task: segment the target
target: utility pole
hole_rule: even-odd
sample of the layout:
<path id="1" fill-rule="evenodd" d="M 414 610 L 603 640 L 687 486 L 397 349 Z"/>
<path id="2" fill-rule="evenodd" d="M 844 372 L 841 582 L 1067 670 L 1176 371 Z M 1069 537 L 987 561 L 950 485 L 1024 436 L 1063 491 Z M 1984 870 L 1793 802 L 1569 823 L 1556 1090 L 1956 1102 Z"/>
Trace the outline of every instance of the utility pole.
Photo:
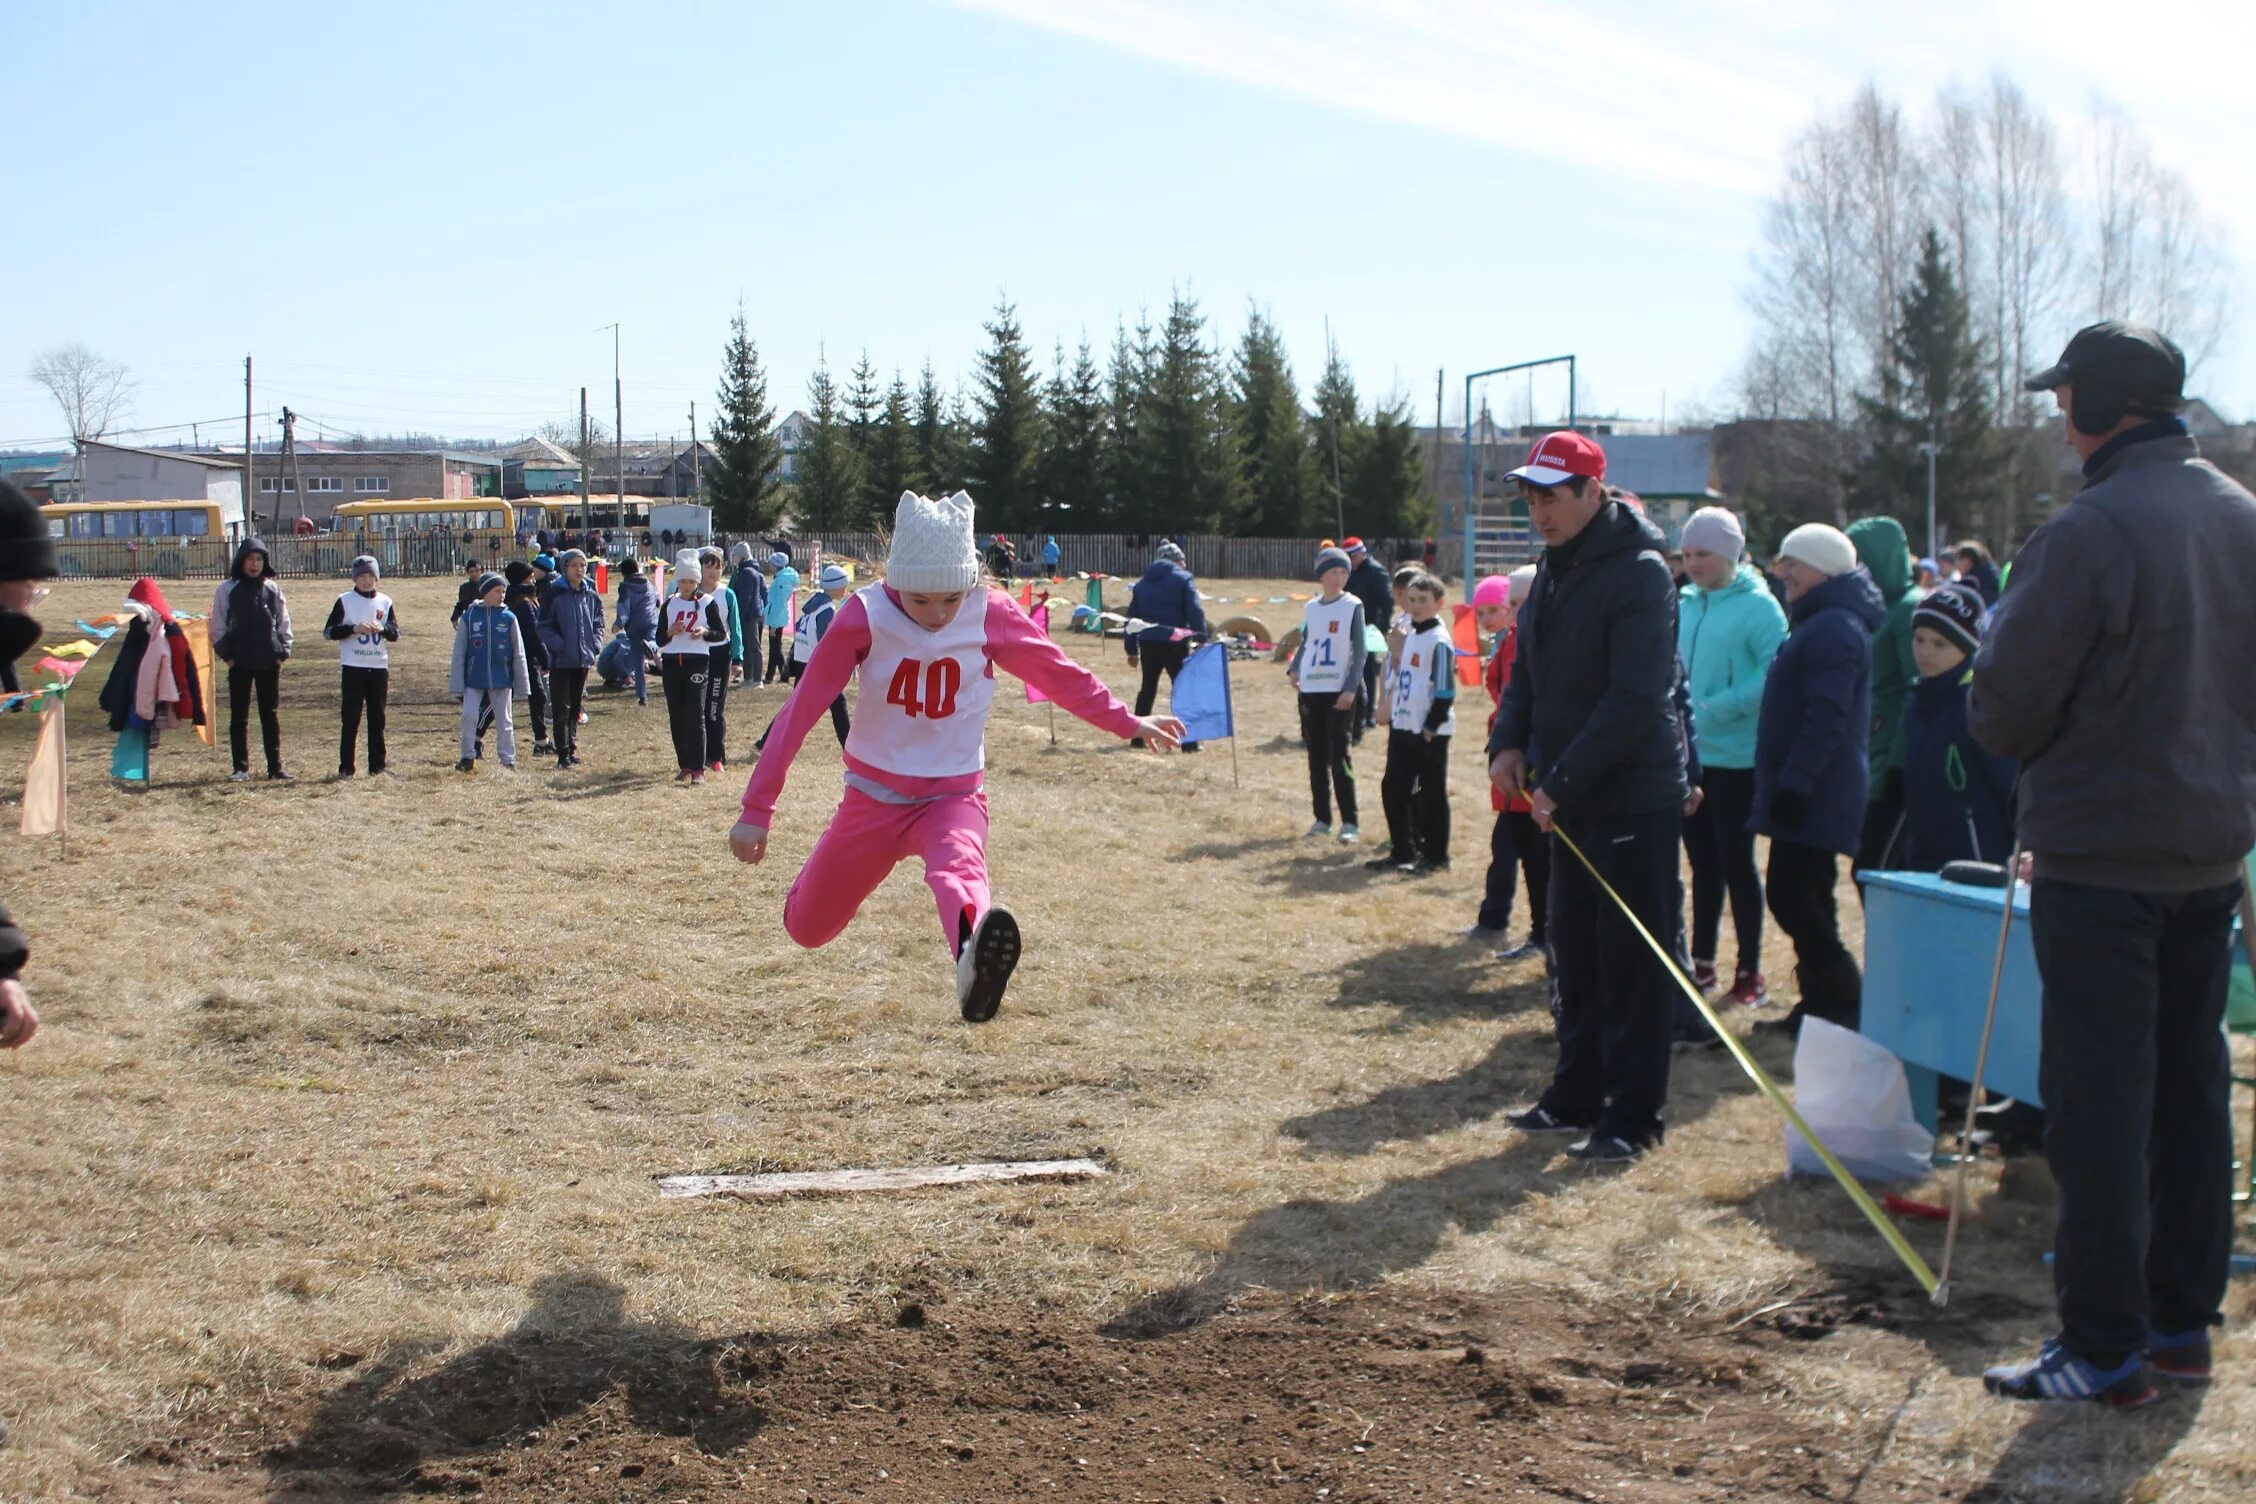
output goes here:
<path id="1" fill-rule="evenodd" d="M 281 411 L 283 434 L 281 455 L 278 464 L 278 475 L 286 475 L 297 500 L 297 509 L 300 520 L 304 517 L 304 488 L 294 442 L 294 425 L 297 415 L 286 404 Z M 274 533 L 280 532 L 280 490 L 278 488 Z"/>
<path id="2" fill-rule="evenodd" d="M 1437 368 L 1435 419 L 1431 461 L 1429 468 L 1428 485 L 1429 494 L 1438 507 L 1439 477 L 1442 460 L 1442 434 L 1445 368 Z M 1464 576 L 1467 581 L 1473 579 L 1469 558 L 1465 565 Z"/>
<path id="3" fill-rule="evenodd" d="M 580 390 L 580 451 L 582 518 L 583 531 L 590 528 L 589 446 L 587 389 L 584 385 Z"/>
<path id="4" fill-rule="evenodd" d="M 1936 440 L 1936 426 L 1931 420 L 1928 440 L 1918 446 L 1918 452 L 1925 457 L 1927 470 L 1926 521 L 1926 557 L 1937 558 L 1938 546 L 1937 523 L 1937 458 L 1942 448 Z"/>
<path id="5" fill-rule="evenodd" d="M 702 492 L 701 481 L 701 454 L 698 447 L 694 400 L 689 405 L 689 429 L 692 464 L 692 500 L 701 501 Z"/>
<path id="6" fill-rule="evenodd" d="M 253 358 L 247 354 L 245 360 L 244 465 L 243 527 L 247 530 L 253 529 L 256 523 L 253 445 Z"/>
<path id="7" fill-rule="evenodd" d="M 1344 526 L 1344 494 L 1341 472 L 1338 431 L 1338 414 L 1334 411 L 1330 427 L 1330 444 L 1334 477 L 1335 505 L 1335 536 L 1343 538 L 1347 535 Z M 1327 365 L 1331 363 L 1335 355 L 1327 315 L 1325 322 Z"/>
<path id="8" fill-rule="evenodd" d="M 623 456 L 623 387 L 620 377 L 620 324 L 616 322 L 596 330 L 601 333 L 607 327 L 614 335 L 615 443 L 615 496 L 623 526 L 625 502 Z"/>

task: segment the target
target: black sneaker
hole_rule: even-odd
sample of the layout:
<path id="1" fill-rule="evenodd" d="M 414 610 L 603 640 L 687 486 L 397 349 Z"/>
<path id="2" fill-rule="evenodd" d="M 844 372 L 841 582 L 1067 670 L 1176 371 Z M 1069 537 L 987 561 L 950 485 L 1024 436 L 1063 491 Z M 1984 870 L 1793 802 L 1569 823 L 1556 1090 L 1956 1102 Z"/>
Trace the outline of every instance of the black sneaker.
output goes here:
<path id="1" fill-rule="evenodd" d="M 1649 1146 L 1613 1136 L 1594 1134 L 1570 1146 L 1566 1151 L 1569 1157 L 1588 1163 L 1629 1163 L 1640 1157 Z"/>
<path id="2" fill-rule="evenodd" d="M 994 1018 L 1022 950 L 1021 932 L 1011 912 L 999 906 L 991 908 L 974 929 L 966 919 L 958 962 L 959 1001 L 964 1020 L 979 1024 Z"/>
<path id="3" fill-rule="evenodd" d="M 537 756 L 545 756 L 556 755 L 557 749 L 553 743 L 546 739 L 538 739 L 535 744 L 532 752 Z"/>
<path id="4" fill-rule="evenodd" d="M 475 761 L 470 758 L 461 758 L 456 765 L 456 771 L 463 773 L 470 773 L 475 771 Z"/>
<path id="5" fill-rule="evenodd" d="M 1591 1124 L 1570 1122 L 1555 1116 L 1540 1104 L 1524 1111 L 1506 1116 L 1508 1124 L 1522 1132 L 1534 1135 L 1578 1135 L 1590 1133 Z"/>
<path id="6" fill-rule="evenodd" d="M 279 767 L 270 769 L 267 775 L 268 781 L 285 782 L 295 782 L 294 776 Z"/>
<path id="7" fill-rule="evenodd" d="M 1412 869 L 1394 861 L 1391 855 L 1381 855 L 1362 863 L 1366 871 L 1407 871 Z"/>

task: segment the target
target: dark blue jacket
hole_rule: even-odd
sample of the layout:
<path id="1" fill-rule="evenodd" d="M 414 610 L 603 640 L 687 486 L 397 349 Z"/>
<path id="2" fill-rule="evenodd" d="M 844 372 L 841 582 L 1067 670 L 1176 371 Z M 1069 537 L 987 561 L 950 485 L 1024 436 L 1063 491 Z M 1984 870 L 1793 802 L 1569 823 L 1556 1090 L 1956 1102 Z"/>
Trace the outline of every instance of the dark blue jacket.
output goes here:
<path id="1" fill-rule="evenodd" d="M 2013 799 L 2019 764 L 1983 751 L 1968 729 L 1967 704 L 1974 671 L 1970 663 L 1947 675 L 1923 680 L 1912 689 L 1906 716 L 1906 761 L 1904 770 L 1905 836 L 1900 864 L 1905 871 L 1936 872 L 1952 861 L 1971 860 L 2004 864 L 2013 847 Z"/>
<path id="2" fill-rule="evenodd" d="M 1664 556 L 1666 537 L 1646 518 L 1618 502 L 1607 502 L 1577 537 L 1546 551 L 1518 621 L 1514 668 L 1489 739 L 1489 759 L 1508 748 L 1525 752 L 1538 785 L 1558 802 L 1571 829 L 1576 818 L 1646 815 L 1681 807 L 1688 798 L 1685 730 L 1677 709 L 1684 676 L 1677 650 L 1677 592 Z"/>
<path id="3" fill-rule="evenodd" d="M 623 631 L 635 642 L 654 643 L 657 631 L 657 606 L 653 587 L 647 577 L 637 575 L 624 578 L 617 590 L 614 629 Z"/>
<path id="4" fill-rule="evenodd" d="M 535 613 L 539 632 L 552 668 L 591 670 L 599 659 L 604 643 L 605 608 L 591 576 L 575 588 L 559 573 Z"/>
<path id="5" fill-rule="evenodd" d="M 769 581 L 757 563 L 749 560 L 737 565 L 729 582 L 730 586 L 737 598 L 740 615 L 750 631 L 756 635 L 766 620 Z"/>
<path id="6" fill-rule="evenodd" d="M 1887 607 L 1868 571 L 1861 566 L 1817 586 L 1790 607 L 1791 630 L 1768 675 L 1758 726 L 1753 810 L 1748 826 L 1758 834 L 1844 854 L 1857 850 L 1866 812 L 1873 636 L 1887 617 Z"/>
<path id="7" fill-rule="evenodd" d="M 1155 643 L 1171 640 L 1174 629 L 1185 628 L 1198 635 L 1206 635 L 1208 626 L 1191 573 L 1166 559 L 1154 560 L 1132 590 L 1127 616 L 1150 624 L 1137 634 L 1140 641 Z"/>

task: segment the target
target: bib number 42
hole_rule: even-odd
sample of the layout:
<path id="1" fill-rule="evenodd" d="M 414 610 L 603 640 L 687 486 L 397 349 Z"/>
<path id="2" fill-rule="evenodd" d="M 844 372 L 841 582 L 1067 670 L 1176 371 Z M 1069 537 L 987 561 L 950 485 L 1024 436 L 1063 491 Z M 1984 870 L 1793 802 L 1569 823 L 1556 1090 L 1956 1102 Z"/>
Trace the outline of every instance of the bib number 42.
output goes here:
<path id="1" fill-rule="evenodd" d="M 891 680 L 884 703 L 899 707 L 912 719 L 921 716 L 933 719 L 947 718 L 955 714 L 962 673 L 960 662 L 952 658 L 944 658 L 928 663 L 913 659 L 902 659 Z"/>

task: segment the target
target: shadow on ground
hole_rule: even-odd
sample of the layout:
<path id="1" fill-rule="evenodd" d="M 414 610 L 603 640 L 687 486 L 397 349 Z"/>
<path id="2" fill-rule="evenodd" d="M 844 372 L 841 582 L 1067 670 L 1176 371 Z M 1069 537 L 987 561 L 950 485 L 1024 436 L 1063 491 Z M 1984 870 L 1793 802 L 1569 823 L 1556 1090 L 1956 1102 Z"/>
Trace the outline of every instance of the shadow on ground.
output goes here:
<path id="1" fill-rule="evenodd" d="M 2144 1482 L 2196 1425 L 2206 1399 L 2206 1389 L 2166 1393 L 2161 1403 L 2128 1416 L 2091 1404 L 2030 1406 L 2030 1419 L 1994 1465 L 1986 1479 L 1962 1496 L 1962 1504 L 2124 1504 L 2156 1498 Z"/>
<path id="2" fill-rule="evenodd" d="M 1486 949 L 1461 942 L 1417 942 L 1355 955 L 1336 969 L 1337 993 L 1329 1005 L 1338 1008 L 1392 1007 L 1397 1013 L 1397 1024 L 1404 1026 L 1460 1017 L 1499 1019 L 1534 1008 L 1548 1008 L 1548 988 L 1542 963 L 1537 957 L 1504 963 Z"/>
<path id="3" fill-rule="evenodd" d="M 301 1434 L 264 1459 L 279 1498 L 324 1497 L 332 1491 L 379 1494 L 428 1488 L 425 1467 L 489 1453 L 573 1418 L 614 1393 L 621 1395 L 628 1423 L 647 1434 L 686 1438 L 706 1454 L 727 1453 L 753 1438 L 766 1420 L 761 1410 L 729 1395 L 741 1344 L 700 1338 L 682 1328 L 629 1321 L 622 1288 L 597 1276 L 577 1272 L 552 1275 L 539 1284 L 534 1305 L 514 1328 L 418 1377 L 413 1374 L 436 1348 L 426 1341 L 396 1345 L 369 1363 L 322 1403 Z"/>

